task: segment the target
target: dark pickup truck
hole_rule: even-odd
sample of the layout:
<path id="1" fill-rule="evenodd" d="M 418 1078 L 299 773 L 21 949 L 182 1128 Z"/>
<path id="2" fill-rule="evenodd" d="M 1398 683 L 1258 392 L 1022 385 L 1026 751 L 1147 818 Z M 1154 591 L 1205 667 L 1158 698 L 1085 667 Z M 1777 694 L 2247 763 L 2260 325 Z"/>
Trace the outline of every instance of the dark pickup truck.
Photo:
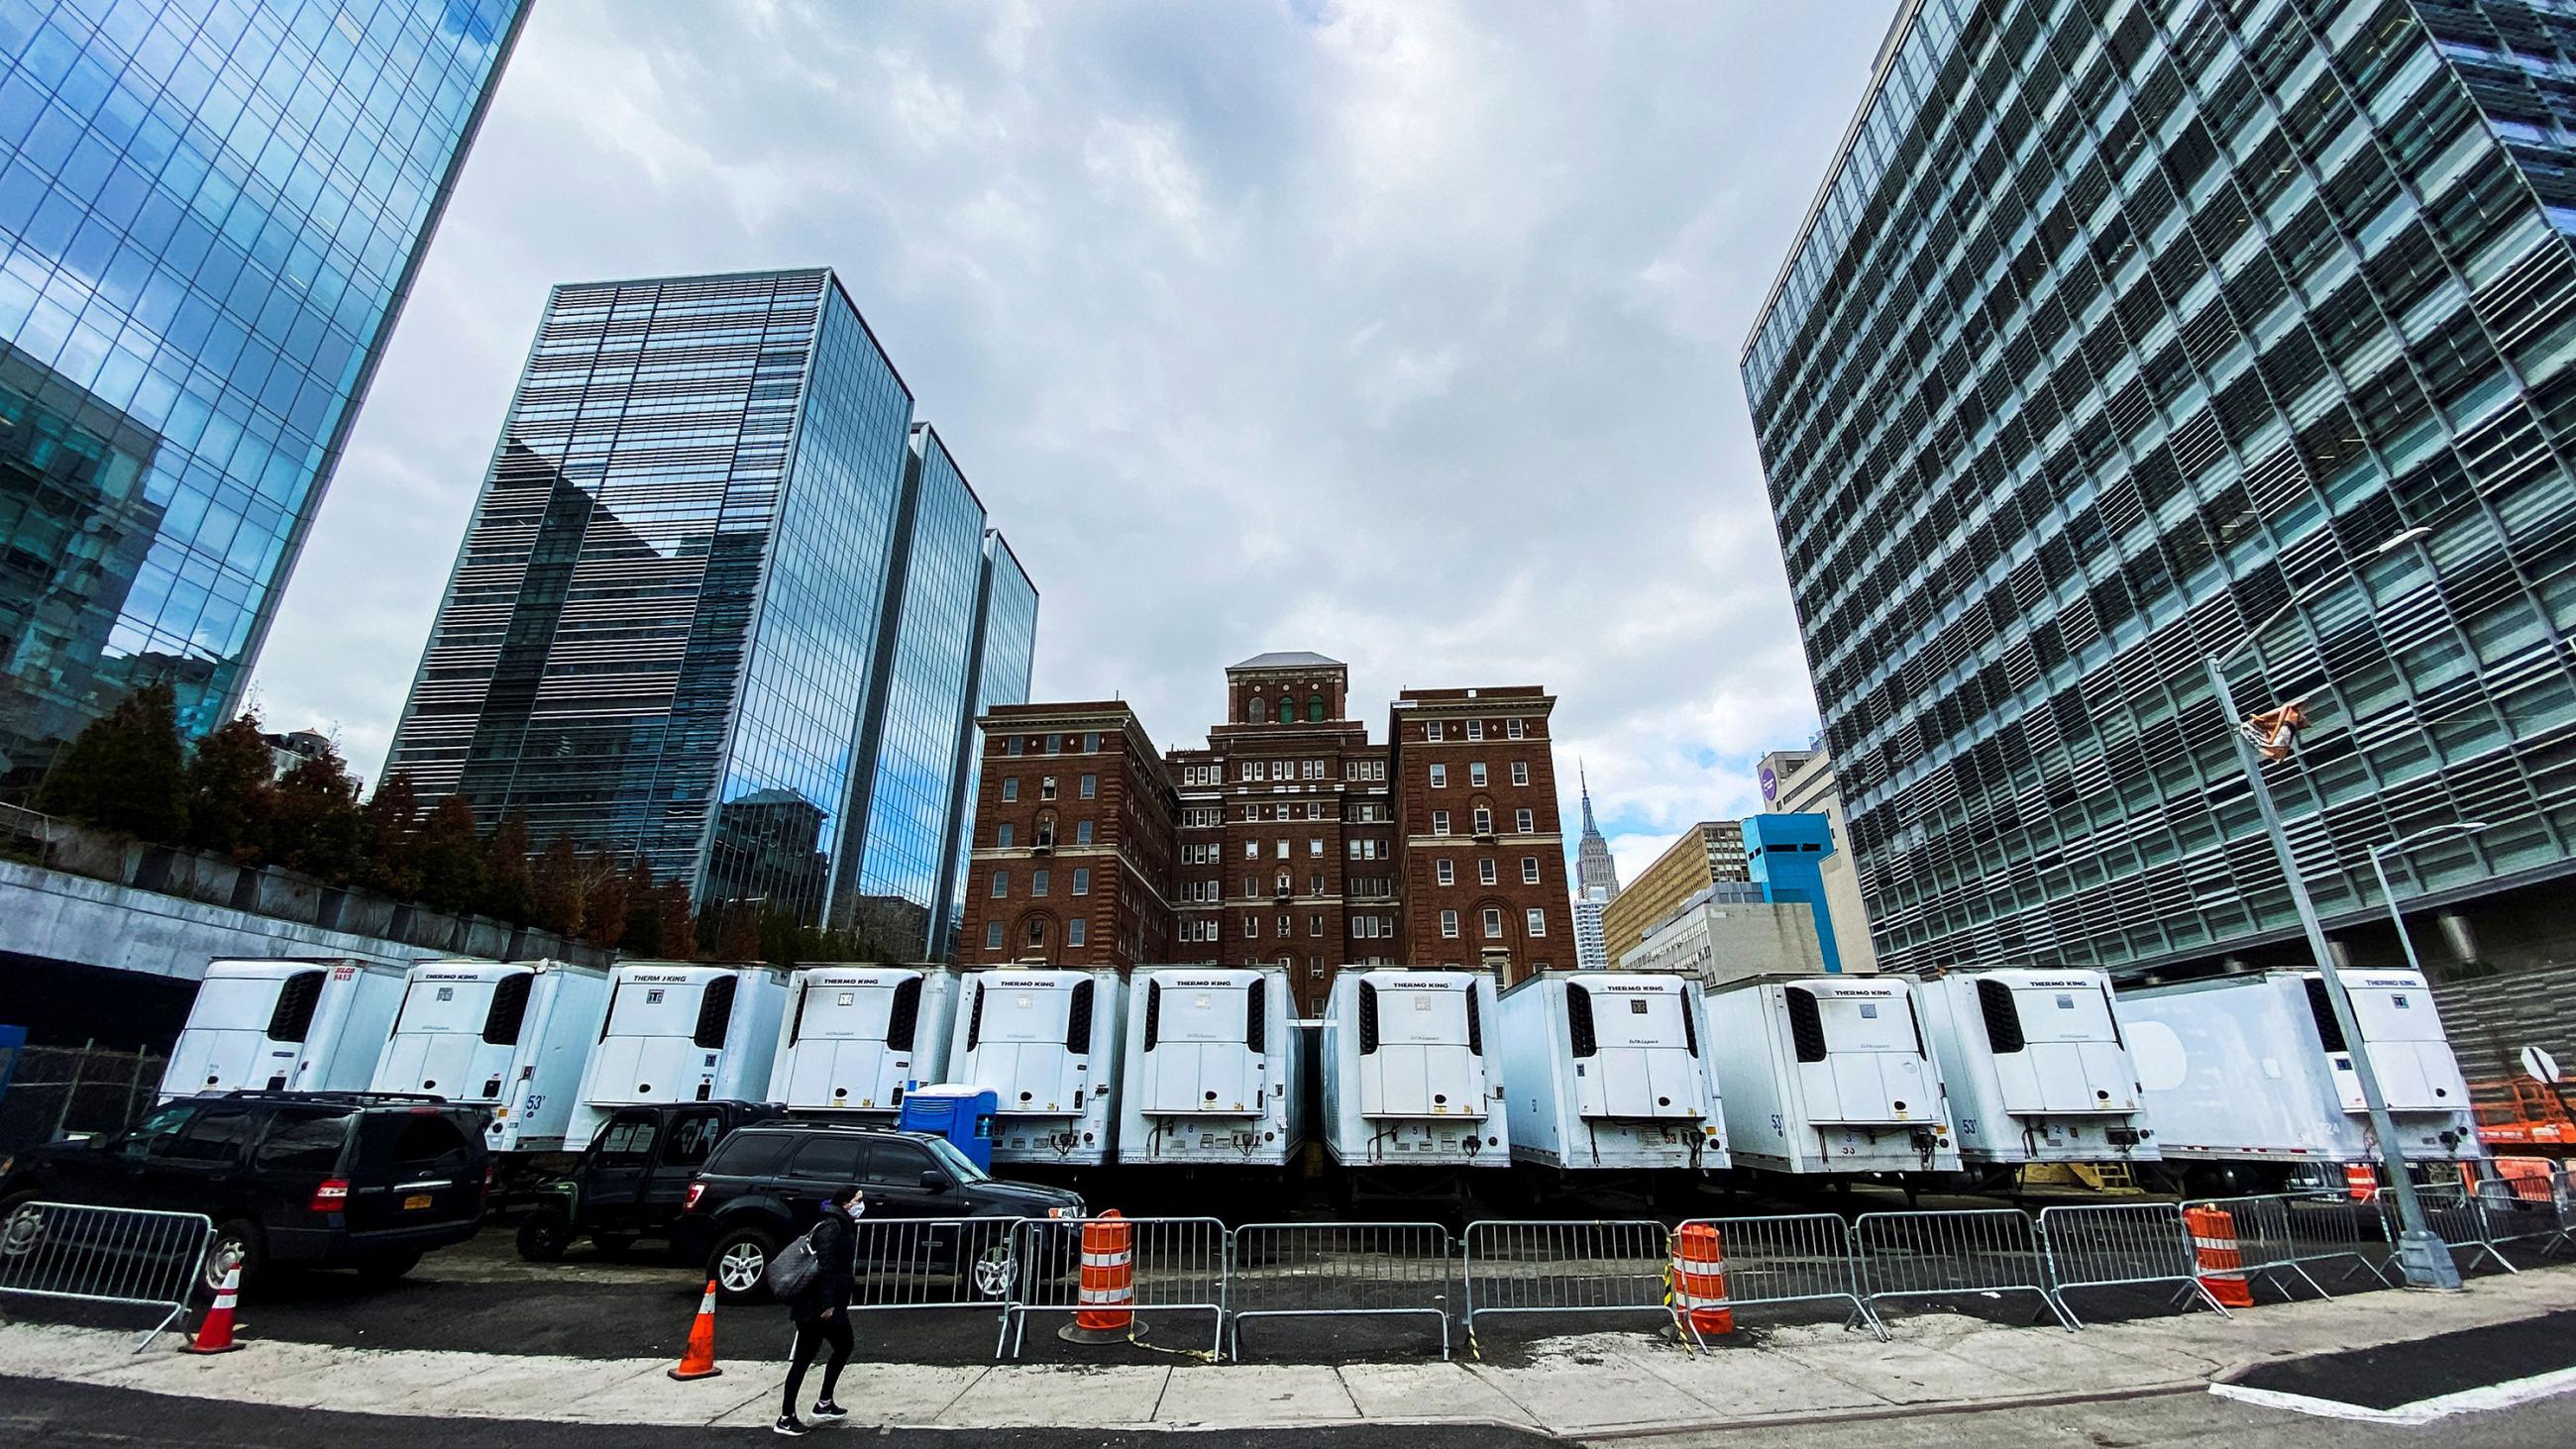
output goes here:
<path id="1" fill-rule="evenodd" d="M 667 1239 L 688 1198 L 688 1190 L 718 1142 L 742 1125 L 781 1117 L 781 1109 L 770 1104 L 721 1100 L 621 1108 L 604 1124 L 569 1173 L 533 1185 L 537 1205 L 521 1218 L 516 1241 L 519 1254 L 529 1262 L 560 1259 L 575 1240 L 586 1235 L 602 1255 L 619 1256 L 642 1237 Z"/>

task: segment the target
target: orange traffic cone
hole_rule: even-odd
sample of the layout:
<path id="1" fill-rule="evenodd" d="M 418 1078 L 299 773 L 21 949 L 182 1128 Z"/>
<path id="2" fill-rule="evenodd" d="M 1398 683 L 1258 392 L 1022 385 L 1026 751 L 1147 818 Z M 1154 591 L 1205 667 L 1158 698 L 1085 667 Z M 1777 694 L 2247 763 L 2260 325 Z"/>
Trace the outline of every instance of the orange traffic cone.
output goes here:
<path id="1" fill-rule="evenodd" d="M 235 1340 L 235 1317 L 241 1270 L 235 1265 L 227 1270 L 225 1279 L 195 1338 L 183 1347 L 187 1353 L 214 1354 L 234 1351 L 244 1346 Z"/>
<path id="2" fill-rule="evenodd" d="M 1672 1302 L 1677 1319 L 1686 1316 L 1689 1332 L 1700 1338 L 1733 1332 L 1735 1326 L 1727 1295 L 1722 1242 L 1717 1227 L 1707 1222 L 1687 1222 L 1674 1234 L 1672 1254 Z"/>
<path id="3" fill-rule="evenodd" d="M 2215 1207 L 2190 1207 L 2184 1214 L 2193 1245 L 2199 1282 L 2223 1308 L 2249 1308 L 2255 1304 L 2243 1267 L 2243 1257 L 2232 1215 Z"/>
<path id="4" fill-rule="evenodd" d="M 686 1349 L 680 1363 L 666 1372 L 673 1380 L 686 1381 L 718 1376 L 723 1372 L 715 1363 L 714 1322 L 717 1286 L 711 1279 L 707 1284 L 691 1328 Z"/>

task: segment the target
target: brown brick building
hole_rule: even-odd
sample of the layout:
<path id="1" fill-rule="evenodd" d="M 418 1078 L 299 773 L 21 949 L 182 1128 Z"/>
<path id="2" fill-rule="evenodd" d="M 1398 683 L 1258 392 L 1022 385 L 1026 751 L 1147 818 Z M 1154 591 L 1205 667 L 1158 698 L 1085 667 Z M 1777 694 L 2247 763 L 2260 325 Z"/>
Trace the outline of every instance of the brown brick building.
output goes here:
<path id="1" fill-rule="evenodd" d="M 1155 757 L 1135 716 L 1119 703 L 1010 706 L 989 713 L 959 956 L 968 965 L 1040 958 L 1059 964 L 1285 964 L 1304 1014 L 1320 1013 L 1332 973 L 1344 964 L 1498 964 L 1509 981 L 1548 965 L 1573 965 L 1573 937 L 1548 728 L 1553 699 L 1538 688 L 1406 691 L 1392 709 L 1389 744 L 1371 744 L 1366 724 L 1349 717 L 1347 666 L 1314 653 L 1260 654 L 1227 670 L 1227 719 L 1209 729 L 1206 746 Z M 1102 886 L 1113 860 L 1122 885 L 1113 895 Z M 1088 867 L 1081 896 L 1072 895 L 1073 869 Z M 1093 821 L 1088 840 L 1074 841 L 1081 820 Z"/>
<path id="2" fill-rule="evenodd" d="M 1134 713 L 1121 702 L 997 706 L 980 719 L 983 748 L 958 955 L 968 965 L 1035 959 L 1066 966 L 1153 964 L 1174 959 L 1173 917 L 1168 898 L 1175 852 L 1175 800 L 1169 772 Z"/>
<path id="3" fill-rule="evenodd" d="M 1549 728 L 1554 699 L 1538 687 L 1404 690 L 1391 709 L 1389 762 L 1400 847 L 1396 888 L 1404 903 L 1402 943 L 1407 964 L 1453 966 L 1495 965 L 1506 985 L 1540 969 L 1575 966 L 1575 948 Z"/>

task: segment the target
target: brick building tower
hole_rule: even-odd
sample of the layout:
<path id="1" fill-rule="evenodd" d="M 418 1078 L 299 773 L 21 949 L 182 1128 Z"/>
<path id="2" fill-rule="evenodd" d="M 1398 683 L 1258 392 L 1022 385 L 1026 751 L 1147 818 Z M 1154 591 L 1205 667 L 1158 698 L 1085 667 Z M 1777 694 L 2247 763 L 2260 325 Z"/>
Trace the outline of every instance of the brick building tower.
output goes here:
<path id="1" fill-rule="evenodd" d="M 1507 982 L 1549 966 L 1573 967 L 1575 947 L 1548 725 L 1554 699 L 1537 687 L 1405 691 L 1391 709 L 1390 744 L 1371 743 L 1366 723 L 1350 717 L 1347 665 L 1313 652 L 1270 652 L 1227 669 L 1227 719 L 1209 728 L 1205 746 L 1155 756 L 1134 713 L 1116 702 L 1013 706 L 988 712 L 959 960 L 969 966 L 1038 959 L 1061 965 L 1209 964 L 1286 966 L 1301 1015 L 1320 1015 L 1333 972 L 1348 964 L 1496 965 Z"/>

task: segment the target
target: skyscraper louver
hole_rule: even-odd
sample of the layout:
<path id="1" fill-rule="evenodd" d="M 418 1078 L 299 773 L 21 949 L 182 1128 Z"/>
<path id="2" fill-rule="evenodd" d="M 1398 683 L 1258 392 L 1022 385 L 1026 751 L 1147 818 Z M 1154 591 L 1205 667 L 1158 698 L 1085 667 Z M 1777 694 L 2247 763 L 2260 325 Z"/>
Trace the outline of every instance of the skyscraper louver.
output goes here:
<path id="1" fill-rule="evenodd" d="M 524 14 L 518 0 L 348 0 L 339 6 L 74 0 L 0 5 L 0 519 L 6 538 L 0 588 L 0 792 L 31 789 L 62 743 L 140 683 L 174 685 L 184 727 L 201 732 L 232 712 Z"/>
<path id="2" fill-rule="evenodd" d="M 1037 600 L 935 432 L 911 423 L 912 398 L 832 273 L 819 269 L 557 287 L 551 295 L 388 759 L 428 801 L 461 793 L 486 824 L 523 810 L 538 845 L 560 835 L 690 884 L 702 901 L 744 903 L 805 922 L 861 926 L 890 953 L 915 954 L 945 934 L 970 707 L 1025 696 Z"/>
<path id="3" fill-rule="evenodd" d="M 2576 855 L 2576 275 L 2576 13 L 2547 3 L 2047 3 L 1927 0 L 1904 6 L 1857 116 L 1743 353 L 1743 375 L 1882 964 L 1896 970 L 2035 958 L 2146 972 L 2271 958 L 2298 934 L 2279 869 L 2255 819 L 2202 660 L 2232 655 L 2232 689 L 2249 707 L 2302 698 L 2315 726 L 2273 778 L 2308 884 L 2332 928 L 2385 919 L 2368 852 L 2434 826 L 2485 821 L 2391 860 L 2399 895 L 2450 912 L 2458 944 L 2483 920 L 2546 919 Z"/>

